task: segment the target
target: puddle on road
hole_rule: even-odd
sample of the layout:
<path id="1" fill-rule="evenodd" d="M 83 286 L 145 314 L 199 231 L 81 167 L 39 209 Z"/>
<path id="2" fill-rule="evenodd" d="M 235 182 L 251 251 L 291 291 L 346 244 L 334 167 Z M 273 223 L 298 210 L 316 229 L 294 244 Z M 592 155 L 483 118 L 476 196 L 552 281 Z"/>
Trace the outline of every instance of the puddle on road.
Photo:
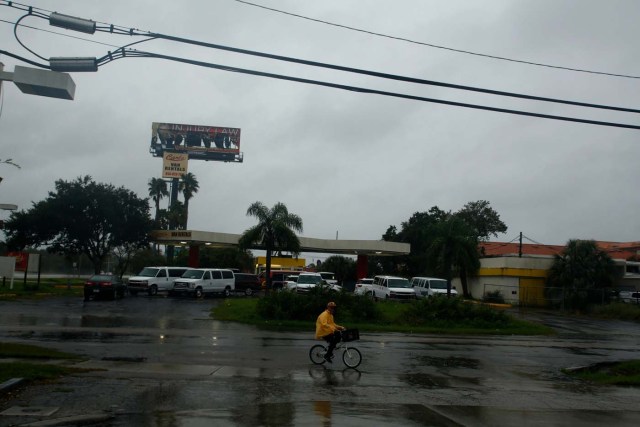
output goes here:
<path id="1" fill-rule="evenodd" d="M 577 347 L 568 347 L 567 350 L 569 352 L 576 355 L 595 356 L 601 356 L 602 354 L 603 353 L 591 351 L 590 349 L 589 349 Z"/>
<path id="2" fill-rule="evenodd" d="M 441 367 L 464 368 L 477 369 L 479 365 L 479 361 L 477 359 L 473 359 L 453 356 L 447 357 L 421 356 L 417 358 L 421 365 L 426 366 Z"/>
<path id="3" fill-rule="evenodd" d="M 400 380 L 406 383 L 411 386 L 416 387 L 431 389 L 432 388 L 446 388 L 450 387 L 450 383 L 447 378 L 434 376 L 423 373 L 410 373 L 406 374 L 399 375 Z"/>

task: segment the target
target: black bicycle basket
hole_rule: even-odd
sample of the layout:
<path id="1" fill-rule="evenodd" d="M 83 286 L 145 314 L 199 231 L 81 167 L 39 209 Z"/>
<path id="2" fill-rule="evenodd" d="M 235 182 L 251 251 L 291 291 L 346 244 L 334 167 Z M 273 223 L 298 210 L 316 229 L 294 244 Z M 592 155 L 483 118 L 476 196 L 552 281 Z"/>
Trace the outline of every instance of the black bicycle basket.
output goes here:
<path id="1" fill-rule="evenodd" d="M 359 330 L 357 329 L 347 329 L 342 332 L 342 340 L 346 342 L 352 341 L 359 340 Z"/>

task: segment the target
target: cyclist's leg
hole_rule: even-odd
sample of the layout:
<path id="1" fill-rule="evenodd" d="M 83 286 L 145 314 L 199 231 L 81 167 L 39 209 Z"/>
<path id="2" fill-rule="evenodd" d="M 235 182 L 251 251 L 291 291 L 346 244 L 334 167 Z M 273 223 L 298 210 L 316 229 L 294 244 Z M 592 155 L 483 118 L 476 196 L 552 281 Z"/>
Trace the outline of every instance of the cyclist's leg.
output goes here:
<path id="1" fill-rule="evenodd" d="M 325 340 L 329 343 L 329 345 L 326 357 L 329 358 L 333 357 L 333 352 L 336 346 L 340 341 L 341 340 L 341 336 L 340 332 L 336 332 L 332 334 L 325 337 L 324 336 Z"/>

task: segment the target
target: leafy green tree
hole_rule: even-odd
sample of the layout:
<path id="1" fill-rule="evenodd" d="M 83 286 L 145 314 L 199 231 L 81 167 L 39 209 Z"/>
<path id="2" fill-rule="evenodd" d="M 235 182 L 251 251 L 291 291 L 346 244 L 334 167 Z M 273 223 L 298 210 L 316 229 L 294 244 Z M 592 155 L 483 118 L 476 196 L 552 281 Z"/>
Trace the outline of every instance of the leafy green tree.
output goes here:
<path id="1" fill-rule="evenodd" d="M 64 254 L 69 256 L 84 254 L 90 259 L 96 273 L 100 272 L 107 257 L 118 247 L 126 247 L 131 250 L 148 246 L 148 237 L 152 224 L 149 214 L 148 198 L 140 199 L 135 193 L 122 187 L 117 188 L 110 184 L 95 183 L 89 175 L 69 182 L 59 180 L 55 182 L 55 191 L 49 193 L 47 198 L 34 204 L 28 211 L 13 212 L 5 227 L 8 247 L 15 249 L 45 247 L 51 252 Z"/>
<path id="2" fill-rule="evenodd" d="M 356 263 L 353 259 L 343 256 L 335 255 L 327 258 L 322 264 L 322 271 L 326 271 L 333 272 L 336 276 L 336 280 L 341 284 L 349 280 L 356 280 Z"/>
<path id="3" fill-rule="evenodd" d="M 490 236 L 498 237 L 498 233 L 504 233 L 508 230 L 506 224 L 500 220 L 500 216 L 490 205 L 488 201 L 482 200 L 473 202 L 469 202 L 460 210 L 454 214 L 460 217 L 475 230 L 475 234 L 479 241 L 487 241 Z"/>
<path id="4" fill-rule="evenodd" d="M 166 214 L 166 220 L 168 224 L 175 224 L 170 228 L 181 229 L 185 229 L 186 219 L 186 210 L 184 204 L 181 202 L 176 200 L 169 208 Z"/>
<path id="5" fill-rule="evenodd" d="M 424 212 L 416 212 L 406 221 L 402 222 L 400 231 L 394 226 L 390 226 L 383 236 L 383 240 L 388 241 L 394 241 L 408 243 L 411 245 L 411 254 L 399 257 L 380 257 L 376 260 L 382 267 L 384 271 L 402 275 L 415 276 L 429 274 L 433 273 L 433 269 L 426 263 L 428 249 L 433 237 L 433 230 L 434 226 L 447 217 L 448 213 L 435 206 Z"/>
<path id="6" fill-rule="evenodd" d="M 569 240 L 562 253 L 554 257 L 554 262 L 549 272 L 547 285 L 551 287 L 558 287 L 563 288 L 565 299 L 570 308 L 580 309 L 585 308 L 589 302 L 589 295 L 595 290 L 602 290 L 613 285 L 616 275 L 615 265 L 608 253 L 598 247 L 594 240 Z"/>
<path id="7" fill-rule="evenodd" d="M 302 219 L 297 215 L 289 212 L 286 206 L 280 202 L 277 203 L 270 209 L 260 202 L 257 201 L 250 205 L 247 211 L 247 215 L 254 217 L 258 220 L 258 224 L 246 230 L 239 239 L 239 246 L 241 250 L 249 250 L 252 246 L 257 245 L 266 251 L 266 270 L 267 290 L 271 289 L 271 264 L 272 252 L 275 250 L 284 251 L 288 251 L 295 255 L 299 254 L 300 250 L 300 242 L 295 232 L 302 232 L 303 228 Z"/>
<path id="8" fill-rule="evenodd" d="M 383 240 L 403 242 L 411 244 L 411 254 L 401 257 L 383 257 L 374 259 L 376 265 L 380 265 L 384 271 L 407 276 L 432 275 L 442 275 L 441 264 L 429 252 L 442 224 L 450 220 L 454 215 L 467 225 L 470 230 L 469 238 L 474 237 L 476 242 L 488 240 L 491 235 L 495 236 L 506 231 L 507 227 L 500 219 L 499 214 L 490 206 L 488 201 L 481 200 L 467 203 L 463 208 L 454 213 L 448 212 L 434 206 L 426 212 L 416 212 L 406 221 L 402 222 L 400 231 L 394 226 L 390 226 L 383 236 Z M 460 277 L 464 295 L 469 297 L 467 276 L 476 272 L 480 263 L 473 260 L 479 257 L 472 257 L 470 264 L 463 263 L 456 266 L 455 271 Z"/>
<path id="9" fill-rule="evenodd" d="M 199 188 L 199 184 L 194 174 L 190 173 L 182 175 L 179 186 L 180 191 L 182 191 L 184 198 L 184 219 L 183 217 L 184 225 L 183 229 L 187 229 L 188 214 L 189 200 L 198 192 Z"/>
<path id="10" fill-rule="evenodd" d="M 488 201 L 482 200 L 472 202 L 468 202 L 462 209 L 454 214 L 463 219 L 474 231 L 475 236 L 478 241 L 488 241 L 490 236 L 497 237 L 499 233 L 505 233 L 508 227 L 500 219 L 499 215 L 490 205 Z M 468 275 L 476 272 L 480 266 L 473 263 L 467 267 L 463 265 L 460 266 L 459 272 L 463 293 L 466 298 L 471 296 L 468 289 Z"/>
<path id="11" fill-rule="evenodd" d="M 477 270 L 479 267 L 479 254 L 477 249 L 478 243 L 475 232 L 463 219 L 456 215 L 449 215 L 446 219 L 438 223 L 433 229 L 434 234 L 428 252 L 428 259 L 432 265 L 435 265 L 447 281 L 447 296 L 451 296 L 451 281 L 453 277 L 454 270 L 466 269 L 467 270 Z"/>
<path id="12" fill-rule="evenodd" d="M 132 273 L 132 274 L 136 274 L 141 271 L 144 267 L 151 266 L 157 266 L 166 265 L 167 261 L 165 257 L 157 253 L 158 252 L 148 247 L 146 247 L 136 251 L 132 256 L 129 265 L 128 271 Z"/>
<path id="13" fill-rule="evenodd" d="M 148 187 L 149 195 L 152 199 L 155 205 L 155 220 L 159 222 L 160 214 L 160 203 L 161 199 L 165 197 L 169 197 L 169 193 L 168 189 L 167 182 L 160 178 L 152 178 L 149 182 Z"/>

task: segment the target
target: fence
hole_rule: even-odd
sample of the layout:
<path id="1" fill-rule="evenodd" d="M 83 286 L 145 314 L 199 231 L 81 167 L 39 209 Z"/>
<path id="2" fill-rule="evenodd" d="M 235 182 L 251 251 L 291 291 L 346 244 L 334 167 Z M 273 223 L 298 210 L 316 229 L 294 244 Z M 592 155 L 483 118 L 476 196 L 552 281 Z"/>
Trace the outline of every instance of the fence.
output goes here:
<path id="1" fill-rule="evenodd" d="M 484 284 L 482 298 L 484 302 L 501 303 L 506 303 L 523 307 L 537 307 L 558 308 L 562 309 L 569 308 L 575 308 L 595 304 L 607 304 L 612 298 L 612 293 L 610 289 L 575 290 L 556 287 L 547 287 L 543 284 L 534 286 L 528 285 L 508 285 Z"/>

